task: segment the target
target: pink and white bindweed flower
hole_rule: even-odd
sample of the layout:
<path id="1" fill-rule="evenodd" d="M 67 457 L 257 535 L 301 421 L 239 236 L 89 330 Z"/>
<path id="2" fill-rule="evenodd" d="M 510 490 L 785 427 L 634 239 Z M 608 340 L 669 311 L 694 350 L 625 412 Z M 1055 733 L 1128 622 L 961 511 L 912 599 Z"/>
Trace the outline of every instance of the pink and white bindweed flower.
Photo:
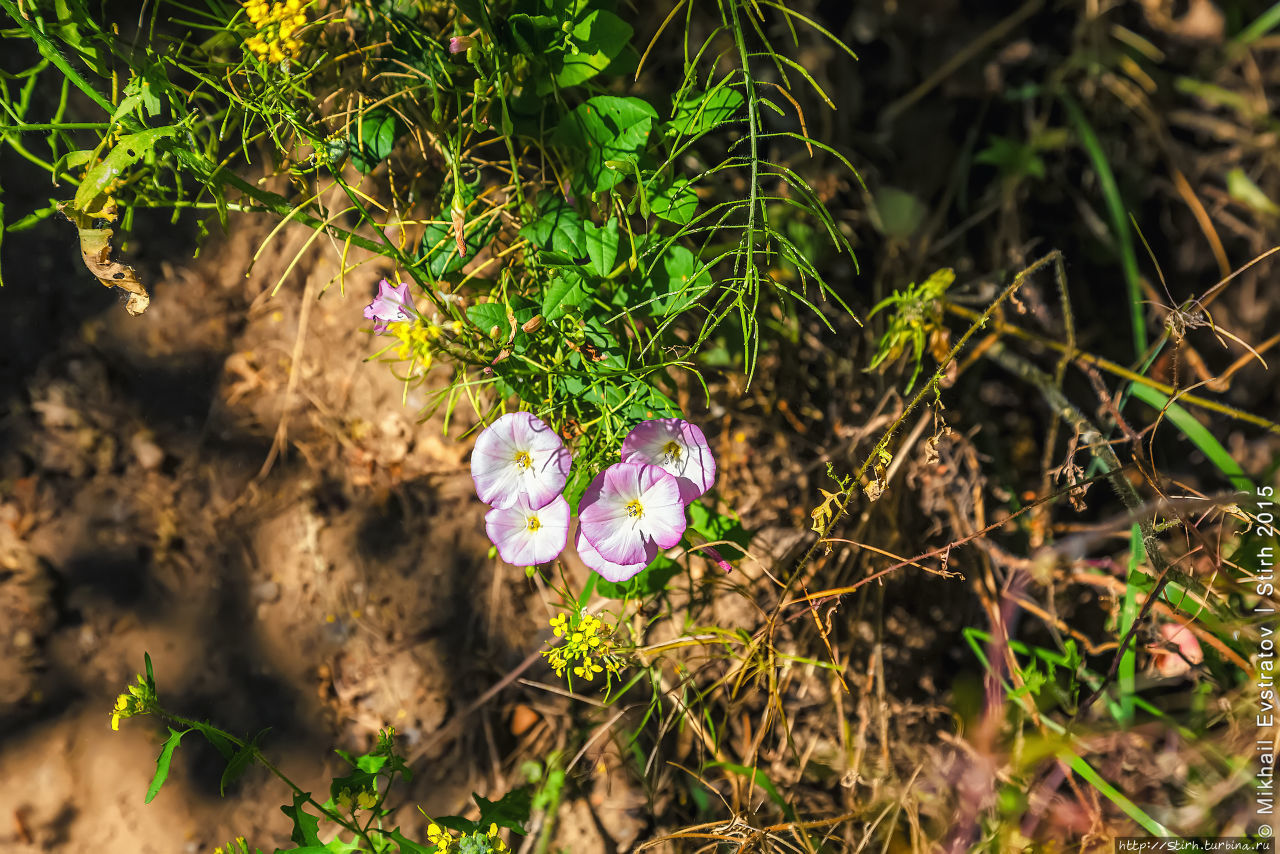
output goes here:
<path id="1" fill-rule="evenodd" d="M 1193 666 L 1201 664 L 1204 660 L 1204 654 L 1199 642 L 1190 629 L 1183 625 L 1171 623 L 1162 623 L 1159 628 L 1161 644 L 1154 646 L 1152 659 L 1154 667 L 1161 677 L 1170 678 L 1181 676 L 1189 672 Z"/>
<path id="2" fill-rule="evenodd" d="M 716 475 L 716 464 L 706 439 L 699 427 L 681 419 L 669 418 L 642 422 L 633 429 L 622 443 L 621 460 L 625 463 L 640 463 L 658 466 L 676 478 L 679 486 L 681 501 L 687 504 L 703 494 L 713 485 Z"/>
<path id="3" fill-rule="evenodd" d="M 579 524 L 575 538 L 575 547 L 578 554 L 584 564 L 608 581 L 618 583 L 631 579 L 648 566 L 647 562 L 638 563 L 629 565 L 622 565 L 605 560 L 583 534 L 582 526 Z"/>
<path id="4" fill-rule="evenodd" d="M 383 333 L 390 322 L 412 321 L 416 314 L 409 293 L 409 283 L 402 283 L 396 288 L 384 279 L 379 282 L 379 295 L 364 310 L 364 318 L 375 321 L 374 331 L 379 334 Z"/>
<path id="5" fill-rule="evenodd" d="M 485 519 L 486 532 L 504 561 L 515 566 L 534 566 L 554 560 L 566 546 L 570 519 L 570 508 L 566 499 L 560 494 L 540 508 L 532 507 L 527 496 L 520 496 L 510 508 L 490 510 Z"/>
<path id="6" fill-rule="evenodd" d="M 472 476 L 479 499 L 492 507 L 502 509 L 512 507 L 520 497 L 525 497 L 530 507 L 537 509 L 550 503 L 564 488 L 573 458 L 557 434 L 540 419 L 528 412 L 516 412 L 502 416 L 480 434 L 476 442 L 471 461 Z"/>
<path id="7" fill-rule="evenodd" d="M 656 466 L 626 462 L 613 465 L 598 474 L 584 493 L 578 511 L 583 536 L 605 561 L 627 567 L 650 562 L 662 551 L 677 544 L 683 535 L 686 525 L 684 505 L 676 478 Z"/>
<path id="8" fill-rule="evenodd" d="M 469 36 L 456 36 L 450 38 L 448 46 L 448 53 L 455 54 L 464 52 L 477 45 L 477 39 Z"/>

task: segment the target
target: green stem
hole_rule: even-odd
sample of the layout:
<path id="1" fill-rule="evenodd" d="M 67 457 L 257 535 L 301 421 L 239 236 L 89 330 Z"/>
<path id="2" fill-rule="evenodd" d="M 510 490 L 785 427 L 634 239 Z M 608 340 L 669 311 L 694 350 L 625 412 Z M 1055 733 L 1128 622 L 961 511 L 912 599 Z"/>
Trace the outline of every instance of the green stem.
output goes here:
<path id="1" fill-rule="evenodd" d="M 1115 178 L 1099 141 L 1080 106 L 1064 91 L 1059 96 L 1097 173 L 1102 192 L 1112 223 L 1127 288 L 1131 315 L 1131 326 L 1135 355 L 1140 360 L 1144 357 L 1148 340 L 1144 317 L 1140 277 L 1127 217 Z"/>
<path id="2" fill-rule="evenodd" d="M 1111 445 L 1085 415 L 1077 409 L 1053 383 L 1051 378 L 1022 357 L 1010 351 L 997 341 L 985 352 L 987 356 L 1011 373 L 1037 388 L 1056 416 L 1072 428 L 1093 456 L 1101 462 L 1108 480 L 1130 514 L 1140 534 L 1140 544 L 1155 580 L 1139 613 L 1121 639 L 1119 649 L 1103 682 L 1077 709 L 1076 718 L 1082 716 L 1103 693 L 1115 677 L 1144 617 L 1160 597 L 1166 585 L 1172 580 L 1184 591 L 1188 591 L 1209 609 L 1211 598 L 1204 583 L 1169 564 L 1160 547 L 1151 513 L 1133 485 L 1124 475 L 1122 466 Z"/>
<path id="3" fill-rule="evenodd" d="M 738 301 L 739 312 L 743 325 L 746 377 L 746 385 L 749 389 L 755 366 L 755 352 L 748 340 L 750 325 L 749 318 L 754 318 L 754 310 L 758 305 L 759 294 L 755 263 L 755 236 L 757 209 L 759 204 L 758 107 L 754 81 L 750 71 L 750 62 L 737 7 L 739 0 L 727 0 L 735 44 L 737 48 L 741 65 L 748 111 L 748 128 L 750 160 L 750 172 L 748 206 L 749 213 L 743 241 L 746 257 L 742 272 L 748 282 L 754 305 L 750 313 L 742 301 Z"/>
<path id="4" fill-rule="evenodd" d="M 937 394 L 938 384 L 943 378 L 948 367 L 974 334 L 980 329 L 985 327 L 997 308 L 1001 305 L 1034 273 L 1061 257 L 1061 253 L 1055 250 L 1034 262 L 1018 274 L 1014 279 L 981 314 L 976 316 L 969 328 L 957 341 L 945 358 L 940 361 L 935 373 L 907 405 L 899 416 L 886 430 L 853 476 L 851 481 L 856 485 L 875 461 L 886 451 L 889 443 L 911 414 L 924 400 L 929 393 Z M 789 575 L 780 601 L 785 601 L 792 585 L 845 513 L 857 492 L 856 488 L 844 494 L 818 537 L 799 560 L 794 571 Z"/>
<path id="5" fill-rule="evenodd" d="M 291 788 L 295 794 L 302 797 L 328 820 L 359 836 L 372 848 L 372 842 L 364 831 L 355 822 L 350 822 L 340 815 L 327 809 L 288 777 L 256 747 L 218 727 L 174 714 L 157 705 L 154 710 L 161 718 L 187 728 L 196 730 L 204 734 L 209 730 L 239 748 L 249 747 L 255 761 L 259 762 L 269 771 Z"/>
<path id="6" fill-rule="evenodd" d="M 354 192 L 335 170 L 332 174 L 333 179 L 345 193 L 364 221 L 368 223 L 379 237 L 385 247 L 386 251 L 376 248 L 372 251 L 391 257 L 407 272 L 429 297 L 438 310 L 447 314 L 448 308 L 432 288 L 432 284 L 413 263 L 401 251 L 386 234 L 384 229 L 368 211 Z"/>
<path id="7" fill-rule="evenodd" d="M 384 248 L 378 242 L 331 225 L 327 225 L 321 220 L 302 212 L 296 212 L 285 197 L 256 188 L 220 164 L 210 173 L 207 162 L 188 149 L 175 147 L 173 154 L 186 170 L 206 182 L 229 186 L 239 191 L 278 215 L 287 216 L 314 229 L 320 229 L 355 246 L 385 256 Z M 0 6 L 34 42 L 41 53 L 59 69 L 69 81 L 110 116 L 116 108 L 78 72 L 59 51 L 51 39 L 18 13 L 14 0 L 0 0 Z M 123 116 L 119 123 L 130 133 L 142 131 L 144 127 L 134 116 Z M 421 277 L 410 269 L 419 285 L 431 292 Z M 399 252 L 389 243 L 397 260 L 401 257 Z"/>
<path id="8" fill-rule="evenodd" d="M 1181 393 L 1175 388 L 1144 376 L 1107 359 L 1082 351 L 1075 351 L 1073 357 L 1076 361 L 1094 366 L 1136 384 L 1147 386 L 1171 397 L 1176 395 L 1179 402 L 1222 414 L 1236 420 L 1254 425 L 1280 436 L 1280 424 L 1216 401 L 1189 393 Z M 994 332 L 1038 344 L 1059 352 L 1068 352 L 1069 348 L 1057 341 L 1043 337 L 1003 321 L 998 321 L 991 325 Z M 950 303 L 944 303 L 945 308 L 948 312 L 971 321 L 979 318 L 979 314 L 967 308 Z"/>
<path id="9" fill-rule="evenodd" d="M 111 123 L 101 122 L 75 122 L 61 123 L 57 122 L 37 123 L 6 123 L 0 122 L 0 132 L 10 131 L 29 132 L 63 130 L 67 131 L 74 130 L 104 130 L 111 127 Z"/>

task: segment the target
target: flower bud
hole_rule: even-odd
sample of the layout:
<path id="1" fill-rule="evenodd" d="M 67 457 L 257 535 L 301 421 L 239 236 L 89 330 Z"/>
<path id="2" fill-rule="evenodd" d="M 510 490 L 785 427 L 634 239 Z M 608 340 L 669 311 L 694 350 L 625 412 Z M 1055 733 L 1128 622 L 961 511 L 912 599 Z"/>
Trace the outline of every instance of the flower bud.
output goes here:
<path id="1" fill-rule="evenodd" d="M 475 46 L 478 42 L 474 37 L 466 36 L 456 36 L 449 39 L 448 51 L 452 54 L 456 54 L 464 52 Z"/>

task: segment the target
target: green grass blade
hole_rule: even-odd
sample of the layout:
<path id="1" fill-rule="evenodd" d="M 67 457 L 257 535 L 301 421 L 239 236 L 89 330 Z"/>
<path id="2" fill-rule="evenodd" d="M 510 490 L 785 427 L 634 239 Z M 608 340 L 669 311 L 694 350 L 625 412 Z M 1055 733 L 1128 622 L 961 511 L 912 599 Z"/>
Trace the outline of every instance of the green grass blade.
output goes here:
<path id="1" fill-rule="evenodd" d="M 1227 478 L 1235 489 L 1253 494 L 1255 490 L 1254 485 L 1238 464 L 1216 438 L 1188 411 L 1161 392 L 1144 385 L 1132 384 L 1132 396 L 1158 410 L 1162 410 L 1166 416 Z"/>
<path id="2" fill-rule="evenodd" d="M 1122 640 L 1127 636 L 1138 615 L 1137 595 L 1139 582 L 1144 579 L 1139 568 L 1146 559 L 1146 553 L 1139 526 L 1135 523 L 1130 530 L 1130 552 L 1125 592 L 1122 602 L 1117 628 L 1118 638 Z M 1134 699 L 1136 692 L 1136 658 L 1135 643 L 1123 648 L 1118 670 L 1118 686 L 1121 723 L 1127 727 L 1133 724 L 1134 717 Z"/>
<path id="3" fill-rule="evenodd" d="M 1261 38 L 1280 24 L 1280 3 L 1276 3 L 1264 12 L 1247 27 L 1232 39 L 1232 45 L 1246 46 Z"/>
<path id="4" fill-rule="evenodd" d="M 1132 331 L 1136 358 L 1141 359 L 1147 348 L 1147 334 L 1143 314 L 1142 291 L 1134 247 L 1124 204 L 1108 160 L 1097 137 L 1079 105 L 1069 96 L 1063 93 L 1060 98 L 1079 137 L 1097 172 L 1119 250 L 1131 309 Z"/>
<path id="5" fill-rule="evenodd" d="M 1131 801 L 1117 789 L 1101 777 L 1095 769 L 1085 760 L 1070 750 L 1063 750 L 1059 756 L 1066 760 L 1073 770 L 1127 815 L 1154 836 L 1168 837 L 1175 835 Z"/>

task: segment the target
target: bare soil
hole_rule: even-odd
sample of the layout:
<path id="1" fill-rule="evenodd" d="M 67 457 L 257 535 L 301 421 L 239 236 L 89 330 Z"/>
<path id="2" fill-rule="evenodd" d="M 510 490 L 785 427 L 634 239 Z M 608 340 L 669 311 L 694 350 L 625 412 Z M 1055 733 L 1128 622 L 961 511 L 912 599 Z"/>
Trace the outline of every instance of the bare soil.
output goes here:
<path id="1" fill-rule="evenodd" d="M 443 436 L 440 419 L 416 423 L 421 401 L 381 365 L 367 361 L 380 345 L 360 315 L 377 273 L 364 267 L 320 296 L 335 271 L 331 253 L 303 252 L 274 298 L 269 292 L 303 247 L 305 231 L 278 234 L 246 278 L 244 271 L 268 232 L 265 224 L 241 220 L 230 237 L 213 237 L 191 264 L 153 264 L 154 303 L 145 315 L 133 319 L 109 299 L 90 310 L 61 310 L 83 298 L 101 297 L 83 270 L 61 270 L 56 289 L 34 270 L 13 276 L 0 298 L 13 344 L 44 326 L 43 352 L 9 367 L 0 465 L 7 488 L 0 503 L 0 685 L 0 804 L 7 816 L 0 833 L 4 851 L 205 851 L 239 834 L 266 850 L 287 842 L 289 823 L 277 808 L 286 790 L 264 772 L 255 772 L 219 797 L 220 759 L 194 737 L 180 750 L 169 782 L 153 805 L 142 804 L 164 729 L 142 719 L 109 729 L 111 702 L 151 653 L 163 701 L 173 710 L 248 734 L 271 726 L 267 749 L 301 785 L 321 791 L 341 761 L 330 749 L 365 750 L 380 727 L 394 725 L 423 772 L 407 796 L 432 814 L 458 811 L 473 791 L 492 795 L 493 767 L 480 760 L 505 724 L 500 708 L 486 707 L 443 745 L 430 744 L 445 719 L 526 656 L 546 617 L 522 575 L 486 558 L 488 546 L 465 460 L 470 444 Z M 47 250 L 72 256 L 70 225 Z M 460 407 L 450 428 L 456 438 L 474 416 Z M 407 808 L 403 821 L 422 823 L 419 813 Z"/>

